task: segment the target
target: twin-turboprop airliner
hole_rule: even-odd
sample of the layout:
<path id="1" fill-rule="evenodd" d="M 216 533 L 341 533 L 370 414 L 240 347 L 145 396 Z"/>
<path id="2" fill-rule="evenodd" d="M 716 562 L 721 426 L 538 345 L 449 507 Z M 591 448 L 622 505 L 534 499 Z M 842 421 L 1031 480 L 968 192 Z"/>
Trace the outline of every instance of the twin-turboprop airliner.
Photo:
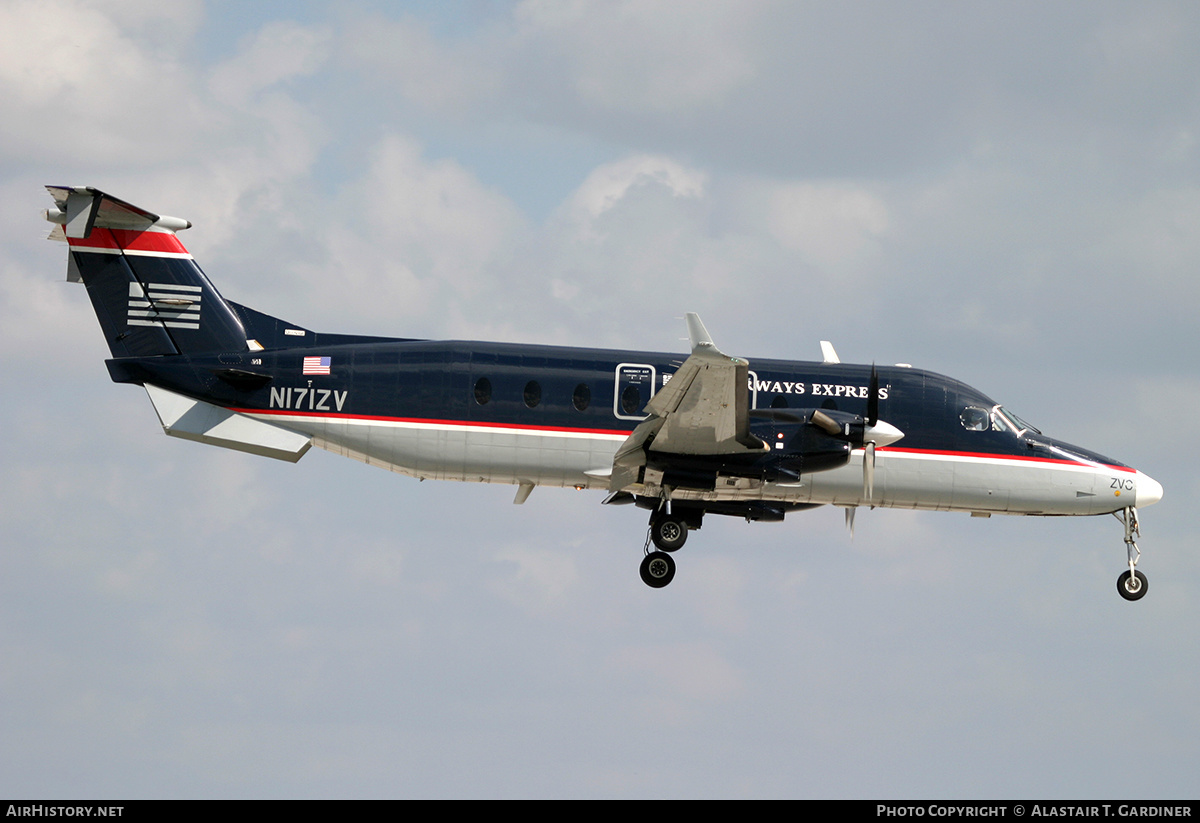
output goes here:
<path id="1" fill-rule="evenodd" d="M 266 315 L 222 297 L 176 236 L 191 222 L 150 212 L 89 187 L 47 187 L 56 202 L 45 218 L 56 225 L 49 236 L 69 243 L 68 279 L 85 285 L 113 357 L 106 363 L 113 381 L 143 385 L 168 435 L 294 462 L 313 445 L 415 478 L 514 484 L 519 504 L 539 485 L 603 490 L 606 504 L 633 504 L 650 512 L 640 576 L 650 587 L 665 587 L 676 575 L 673 554 L 710 514 L 777 522 L 792 512 L 827 504 L 845 508 L 848 526 L 859 506 L 1025 515 L 1114 515 L 1123 523 L 1128 565 L 1116 584 L 1122 597 L 1137 601 L 1148 591 L 1146 577 L 1138 568 L 1138 509 L 1161 499 L 1162 485 L 1126 464 L 1046 436 L 1011 411 L 957 380 L 904 365 L 885 367 L 843 364 L 827 341 L 821 362 L 751 361 L 722 354 L 695 313 L 685 316 L 692 350 L 686 358 L 669 353 L 325 334 Z"/>

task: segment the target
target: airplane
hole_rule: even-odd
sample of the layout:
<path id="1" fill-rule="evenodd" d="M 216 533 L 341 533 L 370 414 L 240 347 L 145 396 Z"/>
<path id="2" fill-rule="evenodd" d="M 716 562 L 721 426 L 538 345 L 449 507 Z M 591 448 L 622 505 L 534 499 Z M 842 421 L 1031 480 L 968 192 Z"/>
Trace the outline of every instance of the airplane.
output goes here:
<path id="1" fill-rule="evenodd" d="M 513 484 L 520 505 L 537 486 L 603 490 L 607 505 L 631 504 L 651 513 L 639 572 L 647 586 L 664 588 L 676 575 L 675 553 L 710 514 L 778 522 L 790 513 L 828 504 L 844 508 L 849 529 L 859 506 L 1014 515 L 1113 515 L 1123 523 L 1128 565 L 1116 588 L 1125 600 L 1142 599 L 1149 585 L 1140 569 L 1138 509 L 1161 500 L 1163 487 L 1140 470 L 1048 436 L 982 393 L 958 380 L 902 364 L 885 367 L 843 364 L 829 341 L 821 341 L 822 362 L 752 361 L 720 352 L 697 314 L 686 314 L 691 353 L 687 354 L 318 333 L 223 298 L 177 237 L 191 222 L 145 210 L 91 187 L 46 186 L 56 205 L 45 212 L 53 239 L 69 243 L 67 280 L 84 283 L 112 355 L 106 362 L 112 381 L 143 386 L 167 435 L 295 463 L 313 446 L 415 478 Z"/>

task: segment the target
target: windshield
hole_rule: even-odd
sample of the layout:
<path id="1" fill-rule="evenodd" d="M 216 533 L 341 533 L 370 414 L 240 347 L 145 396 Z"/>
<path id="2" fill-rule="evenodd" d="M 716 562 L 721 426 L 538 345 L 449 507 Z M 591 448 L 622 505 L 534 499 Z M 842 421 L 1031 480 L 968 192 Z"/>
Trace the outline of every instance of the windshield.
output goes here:
<path id="1" fill-rule="evenodd" d="M 1010 422 L 1011 426 L 1018 434 L 1022 434 L 1027 431 L 1032 431 L 1038 434 L 1043 434 L 1040 430 L 1028 423 L 1011 411 L 999 405 L 993 409 L 993 421 L 998 417 L 1002 416 Z"/>

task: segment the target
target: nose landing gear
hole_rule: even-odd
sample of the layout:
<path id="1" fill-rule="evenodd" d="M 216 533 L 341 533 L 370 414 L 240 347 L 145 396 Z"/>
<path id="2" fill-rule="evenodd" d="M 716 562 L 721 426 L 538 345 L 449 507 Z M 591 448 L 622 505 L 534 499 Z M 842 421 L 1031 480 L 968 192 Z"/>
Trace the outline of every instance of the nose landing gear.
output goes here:
<path id="1" fill-rule="evenodd" d="M 1119 518 L 1123 520 L 1125 532 L 1124 540 L 1127 547 L 1129 570 L 1122 573 L 1118 578 L 1117 587 L 1119 594 L 1126 600 L 1133 601 L 1141 599 L 1146 593 L 1148 589 L 1148 582 L 1146 576 L 1135 568 L 1140 558 L 1140 552 L 1135 541 L 1135 537 L 1140 537 L 1140 532 L 1136 507 L 1126 507 Z"/>
<path id="2" fill-rule="evenodd" d="M 1148 587 L 1147 577 L 1141 572 L 1136 570 L 1131 574 L 1130 570 L 1124 572 L 1118 577 L 1117 588 L 1122 597 L 1131 601 L 1137 600 L 1144 596 Z"/>

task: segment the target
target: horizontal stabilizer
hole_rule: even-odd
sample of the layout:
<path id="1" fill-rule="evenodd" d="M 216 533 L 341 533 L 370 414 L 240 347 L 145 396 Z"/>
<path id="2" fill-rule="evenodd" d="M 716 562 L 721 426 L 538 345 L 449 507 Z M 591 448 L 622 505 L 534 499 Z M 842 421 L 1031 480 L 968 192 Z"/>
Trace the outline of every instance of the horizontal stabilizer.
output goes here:
<path id="1" fill-rule="evenodd" d="M 46 186 L 58 208 L 44 212 L 46 219 L 63 227 L 65 238 L 89 239 L 94 228 L 103 228 L 142 232 L 153 227 L 172 232 L 191 228 L 191 222 L 183 219 L 157 214 L 138 207 L 91 187 Z"/>
<path id="2" fill-rule="evenodd" d="M 311 437 L 201 401 L 192 399 L 147 383 L 145 387 L 166 434 L 171 436 L 296 463 L 311 446 Z"/>

